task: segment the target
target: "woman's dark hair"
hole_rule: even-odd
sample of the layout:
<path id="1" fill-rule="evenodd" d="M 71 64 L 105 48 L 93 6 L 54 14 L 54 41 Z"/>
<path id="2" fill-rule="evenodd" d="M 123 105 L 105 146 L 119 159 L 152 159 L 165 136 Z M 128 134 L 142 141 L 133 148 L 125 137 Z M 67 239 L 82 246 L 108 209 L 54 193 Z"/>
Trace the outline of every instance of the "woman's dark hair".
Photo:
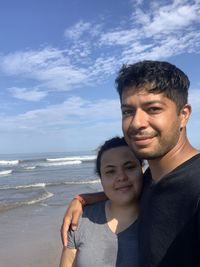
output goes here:
<path id="1" fill-rule="evenodd" d="M 125 140 L 124 137 L 114 137 L 106 141 L 105 142 L 100 148 L 99 148 L 96 161 L 96 172 L 101 178 L 100 166 L 101 168 L 101 159 L 102 155 L 104 152 L 113 148 L 115 148 L 123 146 L 128 146 L 128 145 Z M 138 160 L 139 160 L 141 164 L 142 166 L 142 162 L 139 158 Z"/>

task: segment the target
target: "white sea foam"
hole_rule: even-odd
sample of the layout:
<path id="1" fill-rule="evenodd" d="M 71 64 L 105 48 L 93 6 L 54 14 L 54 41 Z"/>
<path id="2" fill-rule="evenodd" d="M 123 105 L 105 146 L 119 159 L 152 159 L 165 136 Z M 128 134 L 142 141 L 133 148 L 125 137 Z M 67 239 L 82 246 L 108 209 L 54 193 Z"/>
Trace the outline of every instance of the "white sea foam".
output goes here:
<path id="1" fill-rule="evenodd" d="M 39 197 L 35 199 L 28 201 L 27 201 L 22 204 L 30 205 L 35 204 L 42 201 L 47 199 L 53 196 L 54 196 L 54 194 L 47 191 Z"/>
<path id="2" fill-rule="evenodd" d="M 44 183 L 38 183 L 34 184 L 25 185 L 11 186 L 1 186 L 0 188 L 1 190 L 10 189 L 20 189 L 35 188 L 39 188 L 37 187 L 41 188 L 41 187 L 43 188 L 47 185 Z"/>
<path id="3" fill-rule="evenodd" d="M 80 164 L 83 162 L 79 160 L 74 160 L 72 161 L 63 161 L 57 162 L 45 163 L 38 165 L 41 166 L 49 167 L 52 166 L 57 166 L 72 165 Z"/>
<path id="4" fill-rule="evenodd" d="M 11 209 L 12 209 L 23 206 L 24 205 L 32 205 L 43 201 L 53 196 L 54 196 L 54 194 L 47 191 L 46 191 L 38 197 L 34 199 L 25 201 L 21 201 L 13 203 L 1 203 L 0 206 L 0 211 L 5 211 Z"/>
<path id="5" fill-rule="evenodd" d="M 37 187 L 35 188 L 40 187 L 44 187 L 47 185 L 44 183 L 35 183 L 37 184 L 32 184 L 26 185 L 16 186 L 16 189 L 27 188 L 34 188 Z"/>
<path id="6" fill-rule="evenodd" d="M 0 165 L 18 165 L 19 164 L 19 160 L 0 160 Z"/>
<path id="7" fill-rule="evenodd" d="M 94 180 L 82 181 L 74 181 L 64 182 L 64 184 L 93 184 L 100 183 L 100 179 L 96 179 L 98 180 Z"/>
<path id="8" fill-rule="evenodd" d="M 6 176 L 12 174 L 12 170 L 3 170 L 5 171 L 0 171 L 0 176 Z"/>
<path id="9" fill-rule="evenodd" d="M 28 166 L 23 168 L 26 170 L 32 170 L 36 168 L 36 166 Z"/>
<path id="10" fill-rule="evenodd" d="M 47 161 L 51 162 L 66 161 L 93 161 L 97 158 L 96 157 L 95 155 L 90 155 L 92 156 L 75 156 L 71 157 L 55 158 L 47 158 Z"/>

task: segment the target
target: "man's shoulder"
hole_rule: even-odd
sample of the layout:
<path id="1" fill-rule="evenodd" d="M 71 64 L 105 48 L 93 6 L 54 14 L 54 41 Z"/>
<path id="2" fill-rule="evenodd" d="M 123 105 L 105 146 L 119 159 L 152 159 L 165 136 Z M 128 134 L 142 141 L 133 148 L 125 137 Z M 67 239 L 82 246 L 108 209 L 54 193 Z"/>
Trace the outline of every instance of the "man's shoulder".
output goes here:
<path id="1" fill-rule="evenodd" d="M 179 170 L 183 172 L 183 174 L 187 176 L 190 175 L 190 176 L 195 178 L 196 175 L 200 175 L 200 153 L 199 153 L 195 155 L 179 166 L 177 168 L 177 172 L 179 172 Z"/>

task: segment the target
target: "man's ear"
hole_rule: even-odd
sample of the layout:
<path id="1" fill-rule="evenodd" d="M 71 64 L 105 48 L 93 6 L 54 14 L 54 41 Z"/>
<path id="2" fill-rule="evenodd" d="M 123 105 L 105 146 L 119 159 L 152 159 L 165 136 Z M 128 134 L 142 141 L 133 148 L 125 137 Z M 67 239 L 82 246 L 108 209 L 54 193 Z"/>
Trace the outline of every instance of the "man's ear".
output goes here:
<path id="1" fill-rule="evenodd" d="M 186 125 L 189 119 L 190 115 L 192 111 L 191 105 L 188 104 L 184 105 L 185 106 L 181 109 L 180 114 L 181 126 L 180 124 L 181 128 L 187 127 L 186 126 Z"/>

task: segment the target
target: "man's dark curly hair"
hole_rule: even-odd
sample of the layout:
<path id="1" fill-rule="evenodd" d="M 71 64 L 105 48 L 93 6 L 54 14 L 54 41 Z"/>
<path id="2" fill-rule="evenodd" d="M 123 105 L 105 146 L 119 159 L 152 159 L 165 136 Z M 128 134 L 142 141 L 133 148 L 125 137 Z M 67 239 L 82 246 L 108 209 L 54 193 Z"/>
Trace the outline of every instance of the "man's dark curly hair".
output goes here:
<path id="1" fill-rule="evenodd" d="M 120 101 L 122 98 L 122 94 L 124 90 L 132 88 L 137 88 L 137 89 L 146 85 L 148 92 L 156 94 L 163 93 L 167 97 L 173 101 L 174 101 L 177 107 L 177 112 L 180 112 L 181 108 L 187 103 L 188 95 L 188 91 L 190 82 L 186 74 L 174 65 L 167 62 L 161 61 L 157 61 L 145 60 L 134 64 L 126 65 L 122 66 L 115 81 L 116 87 L 120 97 Z M 150 87 L 147 86 L 150 85 Z"/>

